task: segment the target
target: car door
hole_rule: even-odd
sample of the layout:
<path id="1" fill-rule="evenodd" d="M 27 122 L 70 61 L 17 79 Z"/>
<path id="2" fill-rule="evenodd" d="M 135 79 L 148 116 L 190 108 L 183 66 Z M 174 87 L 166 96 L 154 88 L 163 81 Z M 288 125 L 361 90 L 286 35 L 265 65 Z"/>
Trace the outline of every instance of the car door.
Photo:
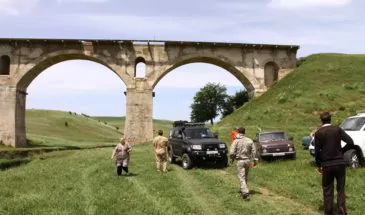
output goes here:
<path id="1" fill-rule="evenodd" d="M 176 156 L 181 156 L 182 140 L 179 135 L 180 131 L 180 129 L 176 128 L 178 129 L 174 129 L 171 131 L 171 135 L 170 144 L 173 150 L 173 154 Z"/>
<path id="2" fill-rule="evenodd" d="M 179 129 L 178 131 L 177 129 L 175 136 L 176 134 L 176 144 L 174 152 L 176 152 L 176 154 L 174 155 L 181 156 L 182 156 L 183 150 L 183 145 L 185 144 L 184 141 L 184 137 L 183 133 L 181 129 Z"/>

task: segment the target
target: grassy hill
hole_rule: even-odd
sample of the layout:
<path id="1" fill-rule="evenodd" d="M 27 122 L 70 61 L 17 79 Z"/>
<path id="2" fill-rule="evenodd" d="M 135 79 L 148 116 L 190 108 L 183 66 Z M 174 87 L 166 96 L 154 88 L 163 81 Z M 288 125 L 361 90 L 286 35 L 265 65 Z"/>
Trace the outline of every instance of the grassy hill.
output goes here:
<path id="1" fill-rule="evenodd" d="M 296 70 L 274 85 L 270 90 L 259 97 L 254 99 L 218 123 L 215 127 L 228 141 L 228 133 L 236 126 L 244 126 L 248 131 L 248 135 L 253 137 L 259 128 L 266 130 L 277 129 L 283 129 L 293 136 L 299 141 L 301 136 L 309 134 L 311 130 L 320 124 L 319 115 L 322 111 L 330 111 L 333 115 L 333 122 L 337 124 L 343 121 L 347 116 L 355 114 L 359 112 L 365 112 L 365 55 L 322 54 L 317 54 L 307 57 L 304 61 Z"/>
<path id="2" fill-rule="evenodd" d="M 261 96 L 252 100 L 214 126 L 215 130 L 219 131 L 221 137 L 228 141 L 231 130 L 236 126 L 244 126 L 248 136 L 253 138 L 259 129 L 268 130 L 283 130 L 294 137 L 297 150 L 297 160 L 289 162 L 280 161 L 272 162 L 265 162 L 258 168 L 254 170 L 253 183 L 294 199 L 322 210 L 321 177 L 314 171 L 313 159 L 307 150 L 301 149 L 301 138 L 309 133 L 320 124 L 319 114 L 324 111 L 330 111 L 333 115 L 332 120 L 334 124 L 339 124 L 348 116 L 361 112 L 365 112 L 365 55 L 321 54 L 316 54 L 306 58 L 302 65 L 275 85 L 267 92 Z M 365 212 L 365 206 L 361 203 L 365 196 L 357 191 L 365 190 L 365 169 L 348 170 L 347 185 L 347 190 L 349 214 L 361 214 Z"/>
<path id="3" fill-rule="evenodd" d="M 125 122 L 125 117 L 119 117 L 101 116 L 93 116 L 94 119 L 96 119 L 101 122 L 106 122 L 106 123 L 115 127 L 117 127 L 122 131 L 124 130 Z M 169 129 L 171 128 L 172 122 L 173 121 L 166 120 L 162 120 L 154 119 L 153 122 L 154 129 L 155 131 L 155 136 L 158 129 L 159 131 L 160 129 L 164 131 L 164 134 L 168 134 Z"/>
<path id="4" fill-rule="evenodd" d="M 121 130 L 117 130 L 114 126 L 109 125 L 92 118 L 77 114 L 68 112 L 48 110 L 26 110 L 26 119 L 27 137 L 31 142 L 39 145 L 40 146 L 76 146 L 81 147 L 95 145 L 108 145 L 116 143 L 121 134 Z"/>

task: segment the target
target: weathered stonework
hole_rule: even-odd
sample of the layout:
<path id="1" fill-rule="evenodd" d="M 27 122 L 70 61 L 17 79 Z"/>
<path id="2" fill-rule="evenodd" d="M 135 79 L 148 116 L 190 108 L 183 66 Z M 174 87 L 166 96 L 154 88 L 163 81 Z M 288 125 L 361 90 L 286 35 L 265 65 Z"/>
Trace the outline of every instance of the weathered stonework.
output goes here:
<path id="1" fill-rule="evenodd" d="M 186 64 L 198 62 L 214 64 L 223 68 L 232 74 L 242 83 L 252 96 L 257 96 L 266 91 L 273 82 L 279 80 L 292 71 L 296 65 L 296 54 L 298 46 L 226 43 L 198 42 L 158 41 L 127 41 L 105 40 L 73 40 L 39 39 L 0 39 L 0 56 L 8 56 L 10 60 L 10 69 L 6 70 L 10 74 L 0 75 L 0 138 L 6 145 L 21 146 L 26 145 L 25 119 L 25 112 L 26 90 L 30 83 L 43 71 L 54 64 L 68 60 L 80 59 L 94 61 L 107 67 L 115 73 L 126 85 L 126 97 L 127 103 L 126 114 L 125 135 L 138 143 L 151 140 L 153 133 L 152 117 L 153 113 L 153 98 L 152 93 L 154 88 L 163 77 L 175 68 Z M 146 66 L 146 73 L 144 78 L 136 78 L 136 64 L 140 62 L 144 62 Z"/>

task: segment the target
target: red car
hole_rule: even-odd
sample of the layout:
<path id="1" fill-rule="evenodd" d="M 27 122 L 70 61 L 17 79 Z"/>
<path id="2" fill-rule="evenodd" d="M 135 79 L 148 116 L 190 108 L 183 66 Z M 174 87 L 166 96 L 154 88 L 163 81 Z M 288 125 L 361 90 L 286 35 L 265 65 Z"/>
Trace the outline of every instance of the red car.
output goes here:
<path id="1" fill-rule="evenodd" d="M 293 159 L 297 158 L 296 157 L 296 152 L 293 141 L 293 138 L 287 138 L 287 137 L 283 131 L 266 131 L 264 132 L 260 132 L 256 134 L 256 139 L 254 140 L 256 144 L 257 150 L 261 158 L 270 157 L 287 157 Z"/>

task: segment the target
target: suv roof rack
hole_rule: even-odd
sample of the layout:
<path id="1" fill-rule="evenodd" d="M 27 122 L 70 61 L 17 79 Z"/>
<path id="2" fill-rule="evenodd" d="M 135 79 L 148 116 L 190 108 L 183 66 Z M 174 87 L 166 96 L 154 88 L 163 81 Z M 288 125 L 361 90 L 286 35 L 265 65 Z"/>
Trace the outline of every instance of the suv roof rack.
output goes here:
<path id="1" fill-rule="evenodd" d="M 205 123 L 203 122 L 190 122 L 181 120 L 179 121 L 174 121 L 173 123 L 173 127 L 183 126 L 184 127 L 198 127 L 205 126 Z"/>

